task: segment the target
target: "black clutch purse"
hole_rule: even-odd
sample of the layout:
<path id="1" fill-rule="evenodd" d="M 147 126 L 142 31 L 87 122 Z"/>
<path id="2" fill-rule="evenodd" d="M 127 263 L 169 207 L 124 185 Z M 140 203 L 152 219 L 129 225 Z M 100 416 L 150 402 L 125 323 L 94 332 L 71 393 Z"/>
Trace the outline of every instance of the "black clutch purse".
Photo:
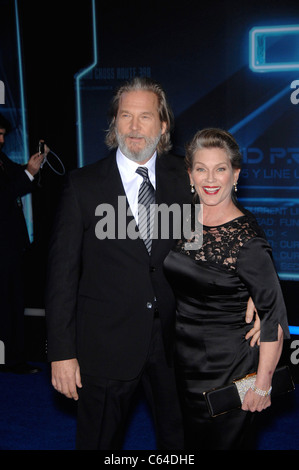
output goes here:
<path id="1" fill-rule="evenodd" d="M 241 407 L 246 393 L 250 387 L 255 383 L 256 373 L 249 374 L 242 378 L 238 379 L 227 385 L 207 391 L 203 393 L 211 416 L 214 417 L 228 412 Z M 272 382 L 272 389 L 271 396 L 275 396 L 295 390 L 295 386 L 288 366 L 281 366 L 276 369 L 273 375 Z"/>

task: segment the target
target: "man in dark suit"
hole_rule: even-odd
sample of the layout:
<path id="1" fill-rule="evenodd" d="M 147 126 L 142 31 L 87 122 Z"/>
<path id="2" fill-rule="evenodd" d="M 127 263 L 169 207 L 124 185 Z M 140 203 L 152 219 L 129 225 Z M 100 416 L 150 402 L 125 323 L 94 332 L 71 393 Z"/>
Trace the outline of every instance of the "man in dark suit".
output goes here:
<path id="1" fill-rule="evenodd" d="M 142 384 L 154 417 L 158 449 L 184 449 L 180 410 L 172 365 L 175 306 L 173 294 L 163 274 L 163 261 L 172 246 L 174 237 L 173 228 L 169 223 L 170 234 L 164 237 L 159 227 L 149 252 L 138 233 L 138 193 L 143 180 L 136 170 L 139 166 L 148 168 L 148 175 L 155 192 L 155 205 L 190 204 L 191 194 L 183 159 L 167 154 L 170 147 L 171 114 L 163 89 L 152 80 L 136 78 L 117 92 L 112 103 L 112 118 L 106 142 L 110 148 L 118 148 L 109 157 L 96 163 L 74 171 L 69 176 L 58 212 L 50 249 L 46 309 L 48 336 L 48 356 L 52 364 L 52 383 L 58 391 L 78 401 L 77 449 L 121 449 L 126 417 L 138 384 Z M 160 225 L 167 223 L 160 217 Z M 123 219 L 127 230 L 123 231 Z"/>
<path id="2" fill-rule="evenodd" d="M 0 339 L 4 344 L 5 355 L 3 364 L 1 364 L 0 371 L 8 371 L 18 373 L 31 373 L 38 372 L 37 368 L 33 367 L 25 362 L 24 339 L 24 309 L 23 280 L 23 255 L 29 244 L 28 232 L 22 208 L 21 197 L 33 191 L 34 185 L 34 177 L 39 170 L 44 155 L 37 153 L 30 158 L 26 166 L 19 165 L 8 158 L 2 151 L 5 140 L 5 135 L 10 131 L 10 124 L 3 115 L 0 115 L 0 234 L 0 249 L 1 259 L 0 282 Z"/>

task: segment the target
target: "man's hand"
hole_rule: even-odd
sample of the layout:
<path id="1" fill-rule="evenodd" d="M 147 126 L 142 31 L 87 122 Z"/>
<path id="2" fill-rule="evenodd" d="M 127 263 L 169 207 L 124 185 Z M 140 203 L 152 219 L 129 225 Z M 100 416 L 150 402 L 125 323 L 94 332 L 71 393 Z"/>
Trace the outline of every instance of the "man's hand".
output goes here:
<path id="1" fill-rule="evenodd" d="M 49 152 L 51 150 L 45 144 L 45 148 L 44 153 L 39 153 L 39 152 L 31 156 L 27 164 L 26 168 L 30 173 L 33 177 L 37 174 L 40 169 L 41 165 L 43 161 Z"/>
<path id="2" fill-rule="evenodd" d="M 74 400 L 78 400 L 78 396 L 77 387 L 81 388 L 82 387 L 80 371 L 79 365 L 77 359 L 72 359 L 52 362 L 52 384 L 55 389 L 69 398 L 73 398 Z"/>
<path id="3" fill-rule="evenodd" d="M 247 339 L 251 338 L 250 344 L 252 347 L 256 344 L 260 345 L 260 320 L 254 304 L 251 298 L 249 298 L 247 306 L 246 314 L 245 319 L 246 323 L 251 323 L 249 322 L 253 321 L 255 315 L 255 319 L 253 327 L 247 334 L 245 337 Z"/>

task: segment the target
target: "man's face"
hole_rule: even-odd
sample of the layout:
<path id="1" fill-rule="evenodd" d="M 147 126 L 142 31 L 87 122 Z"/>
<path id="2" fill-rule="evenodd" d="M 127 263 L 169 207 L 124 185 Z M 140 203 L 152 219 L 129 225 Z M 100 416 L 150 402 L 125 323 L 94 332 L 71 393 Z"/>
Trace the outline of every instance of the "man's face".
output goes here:
<path id="1" fill-rule="evenodd" d="M 0 128 L 0 150 L 1 150 L 4 144 L 5 140 L 5 138 L 6 130 L 2 128 Z"/>
<path id="2" fill-rule="evenodd" d="M 120 149 L 125 156 L 140 163 L 144 163 L 149 160 L 155 151 L 161 135 L 165 133 L 166 127 L 166 123 L 160 121 L 158 110 L 158 99 L 155 93 L 148 91 L 140 91 L 125 92 L 120 98 L 118 112 L 116 118 L 116 135 Z"/>

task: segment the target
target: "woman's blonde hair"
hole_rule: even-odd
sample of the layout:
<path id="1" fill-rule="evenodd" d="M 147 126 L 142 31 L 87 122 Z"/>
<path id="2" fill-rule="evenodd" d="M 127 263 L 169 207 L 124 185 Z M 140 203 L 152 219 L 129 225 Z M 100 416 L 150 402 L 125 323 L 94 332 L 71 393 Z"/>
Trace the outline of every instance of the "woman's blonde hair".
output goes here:
<path id="1" fill-rule="evenodd" d="M 187 169 L 191 170 L 193 166 L 193 161 L 195 153 L 199 150 L 209 148 L 220 148 L 224 150 L 229 158 L 233 169 L 241 169 L 242 163 L 242 155 L 238 145 L 236 141 L 232 135 L 228 132 L 224 130 L 216 128 L 207 128 L 197 132 L 192 139 L 186 146 L 186 151 L 185 160 Z"/>

